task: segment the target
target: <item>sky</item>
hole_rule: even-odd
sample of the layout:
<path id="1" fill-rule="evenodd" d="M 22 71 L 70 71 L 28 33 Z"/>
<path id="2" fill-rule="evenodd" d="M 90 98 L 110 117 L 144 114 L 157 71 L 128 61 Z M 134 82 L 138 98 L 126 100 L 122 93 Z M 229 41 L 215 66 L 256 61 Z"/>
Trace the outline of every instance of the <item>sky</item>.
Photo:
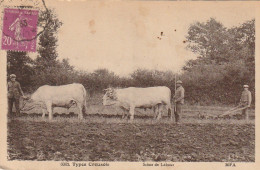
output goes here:
<path id="1" fill-rule="evenodd" d="M 255 17 L 255 11 L 253 6 L 250 2 L 242 5 L 240 3 L 210 2 L 199 3 L 197 2 L 154 2 L 136 2 L 130 1 L 124 2 L 112 1 L 60 1 L 46 0 L 47 7 L 55 9 L 58 17 L 63 24 L 58 33 L 58 50 L 59 59 L 69 58 L 70 64 L 77 69 L 91 72 L 96 69 L 105 68 L 116 73 L 117 75 L 124 76 L 139 68 L 150 69 L 155 69 L 164 71 L 167 70 L 178 72 L 187 60 L 196 58 L 195 54 L 186 49 L 187 44 L 182 42 L 186 40 L 187 31 L 190 25 L 198 21 L 203 23 L 212 17 L 224 24 L 224 26 L 229 27 L 236 26 Z M 160 36 L 162 31 L 164 36 Z M 31 54 L 32 57 L 37 54 Z"/>

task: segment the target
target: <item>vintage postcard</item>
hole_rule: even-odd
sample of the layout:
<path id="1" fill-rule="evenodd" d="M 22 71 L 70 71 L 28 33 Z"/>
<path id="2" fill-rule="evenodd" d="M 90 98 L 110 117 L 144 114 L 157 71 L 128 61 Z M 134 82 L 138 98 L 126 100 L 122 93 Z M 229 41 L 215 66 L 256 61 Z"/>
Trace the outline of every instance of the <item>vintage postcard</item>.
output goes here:
<path id="1" fill-rule="evenodd" d="M 111 169 L 252 169 L 256 170 L 259 165 L 258 119 L 257 112 L 259 104 L 257 91 L 259 72 L 257 68 L 259 64 L 259 37 L 260 3 L 251 1 L 107 1 L 83 0 L 1 0 L 0 5 L 0 108 L 1 132 L 0 145 L 0 169 Z"/>

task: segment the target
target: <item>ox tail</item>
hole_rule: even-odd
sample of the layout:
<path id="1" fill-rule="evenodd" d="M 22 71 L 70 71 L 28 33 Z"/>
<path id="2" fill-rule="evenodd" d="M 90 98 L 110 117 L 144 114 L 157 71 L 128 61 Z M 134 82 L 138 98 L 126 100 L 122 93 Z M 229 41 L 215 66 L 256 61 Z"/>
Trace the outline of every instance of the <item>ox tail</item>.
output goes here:
<path id="1" fill-rule="evenodd" d="M 168 116 L 171 120 L 173 116 L 172 113 L 173 115 L 172 110 L 171 108 L 168 108 Z"/>

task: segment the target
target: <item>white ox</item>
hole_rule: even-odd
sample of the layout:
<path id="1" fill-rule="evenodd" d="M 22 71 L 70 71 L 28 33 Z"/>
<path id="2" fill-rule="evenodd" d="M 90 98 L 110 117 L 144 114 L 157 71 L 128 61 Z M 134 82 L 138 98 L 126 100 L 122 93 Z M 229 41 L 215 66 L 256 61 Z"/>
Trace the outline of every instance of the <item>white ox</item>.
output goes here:
<path id="1" fill-rule="evenodd" d="M 121 89 L 115 89 L 111 88 L 105 89 L 106 93 L 103 97 L 103 105 L 107 106 L 112 105 L 116 105 L 123 109 L 124 113 L 123 118 L 125 114 L 125 110 L 128 110 L 130 113 L 130 120 L 132 121 L 134 118 L 134 113 L 135 108 L 152 108 L 155 110 L 156 107 L 158 107 L 158 115 L 157 119 L 160 119 L 161 117 L 162 106 L 165 105 L 167 109 L 168 113 L 172 120 L 171 98 L 171 91 L 168 87 L 162 86 L 158 86 L 160 87 L 156 87 L 140 88 L 132 87 Z"/>
<path id="2" fill-rule="evenodd" d="M 28 101 L 35 103 L 39 102 L 43 105 L 41 105 L 42 111 L 43 112 L 42 117 L 45 117 L 46 111 L 44 108 L 44 104 L 45 105 L 49 114 L 50 121 L 53 117 L 53 108 L 56 107 L 64 107 L 68 109 L 73 105 L 74 105 L 75 103 L 79 110 L 78 118 L 81 119 L 83 118 L 83 108 L 84 108 L 86 112 L 86 100 L 87 94 L 85 89 L 83 85 L 75 83 L 71 84 L 58 86 L 53 86 L 45 85 L 40 87 L 31 95 L 31 99 Z"/>

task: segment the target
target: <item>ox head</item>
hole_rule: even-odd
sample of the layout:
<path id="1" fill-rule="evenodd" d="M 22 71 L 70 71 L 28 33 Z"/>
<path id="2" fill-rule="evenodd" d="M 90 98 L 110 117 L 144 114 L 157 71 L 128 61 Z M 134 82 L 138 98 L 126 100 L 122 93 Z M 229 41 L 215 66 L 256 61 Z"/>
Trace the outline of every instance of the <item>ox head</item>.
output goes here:
<path id="1" fill-rule="evenodd" d="M 23 99 L 21 103 L 23 104 L 21 104 L 22 106 L 21 111 L 24 112 L 31 110 L 35 107 L 35 103 L 31 97 L 30 95 L 25 95 L 27 96 L 23 96 L 22 99 Z"/>
<path id="2" fill-rule="evenodd" d="M 106 89 L 104 91 L 106 92 L 104 96 L 103 97 L 103 105 L 107 106 L 116 104 L 117 100 L 117 95 L 115 89 L 111 88 Z"/>

